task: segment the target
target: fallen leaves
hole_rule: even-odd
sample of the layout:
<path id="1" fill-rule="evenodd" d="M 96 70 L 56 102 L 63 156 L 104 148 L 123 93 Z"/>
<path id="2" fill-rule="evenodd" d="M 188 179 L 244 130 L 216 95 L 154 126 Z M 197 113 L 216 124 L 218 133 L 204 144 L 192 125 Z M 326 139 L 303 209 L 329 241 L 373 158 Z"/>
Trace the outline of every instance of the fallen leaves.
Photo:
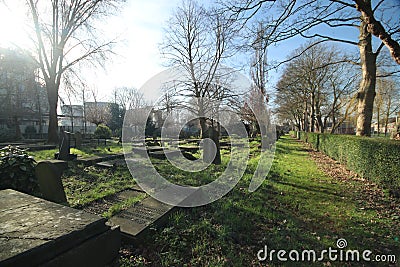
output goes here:
<path id="1" fill-rule="evenodd" d="M 361 177 L 356 173 L 347 169 L 345 165 L 341 164 L 325 155 L 323 153 L 312 150 L 308 150 L 310 156 L 316 163 L 319 169 L 333 179 L 329 182 L 333 184 L 338 183 L 344 183 L 348 189 L 352 192 L 351 196 L 359 205 L 358 210 L 375 210 L 378 214 L 378 218 L 387 218 L 393 220 L 393 223 L 400 226 L 400 199 L 393 198 L 384 193 L 383 189 L 378 185 Z M 327 181 L 319 181 L 322 183 Z"/>

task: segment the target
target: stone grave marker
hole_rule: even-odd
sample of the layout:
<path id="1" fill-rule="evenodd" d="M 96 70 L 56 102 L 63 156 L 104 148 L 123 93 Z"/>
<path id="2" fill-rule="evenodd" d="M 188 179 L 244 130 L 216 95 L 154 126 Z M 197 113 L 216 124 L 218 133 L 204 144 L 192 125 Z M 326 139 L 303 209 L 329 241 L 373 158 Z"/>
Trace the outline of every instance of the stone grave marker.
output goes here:
<path id="1" fill-rule="evenodd" d="M 160 202 L 148 196 L 147 198 L 125 210 L 110 218 L 110 222 L 114 225 L 119 225 L 123 236 L 131 241 L 138 241 L 143 238 L 149 225 L 154 224 L 162 224 L 167 215 L 174 207 Z"/>
<path id="2" fill-rule="evenodd" d="M 73 154 L 70 154 L 70 139 L 69 135 L 72 134 L 63 130 L 65 129 L 62 127 L 61 126 L 60 132 L 60 136 L 59 153 L 55 155 L 55 159 L 62 160 L 68 160 L 66 161 L 72 160 L 77 158 L 77 155 Z"/>
<path id="3" fill-rule="evenodd" d="M 67 161 L 55 160 L 49 161 L 39 161 L 35 169 L 35 174 L 38 180 L 40 190 L 43 195 L 44 199 L 57 203 L 65 205 L 68 205 L 64 189 L 62 184 L 61 177 L 63 172 L 68 166 Z"/>
<path id="4" fill-rule="evenodd" d="M 106 220 L 98 216 L 54 203 L 9 189 L 0 190 L 0 266 L 71 266 L 108 266 L 114 262 L 117 257 L 121 242 L 119 228 L 106 225 Z"/>

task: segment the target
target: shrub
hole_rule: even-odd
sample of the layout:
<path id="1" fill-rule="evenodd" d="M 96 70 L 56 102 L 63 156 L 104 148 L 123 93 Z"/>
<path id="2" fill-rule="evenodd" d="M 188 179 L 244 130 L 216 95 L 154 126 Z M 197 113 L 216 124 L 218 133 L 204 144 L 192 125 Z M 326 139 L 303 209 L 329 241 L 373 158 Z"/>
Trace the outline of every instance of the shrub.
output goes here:
<path id="1" fill-rule="evenodd" d="M 27 155 L 25 151 L 17 147 L 9 146 L 0 149 L 0 189 L 5 189 L 9 188 L 17 190 L 26 193 L 39 196 L 39 188 L 37 180 L 35 176 L 35 160 L 31 157 Z"/>
<path id="2" fill-rule="evenodd" d="M 309 133 L 301 133 L 301 139 L 306 140 L 314 148 L 324 153 L 334 159 L 347 166 L 347 168 L 357 173 L 361 176 L 377 183 L 388 189 L 392 192 L 400 192 L 400 142 L 392 140 L 382 139 L 373 139 L 373 138 L 344 135 Z"/>
<path id="3" fill-rule="evenodd" d="M 106 139 L 111 138 L 111 134 L 112 134 L 111 130 L 108 126 L 101 124 L 99 125 L 98 125 L 94 133 L 95 137 L 98 138 Z"/>

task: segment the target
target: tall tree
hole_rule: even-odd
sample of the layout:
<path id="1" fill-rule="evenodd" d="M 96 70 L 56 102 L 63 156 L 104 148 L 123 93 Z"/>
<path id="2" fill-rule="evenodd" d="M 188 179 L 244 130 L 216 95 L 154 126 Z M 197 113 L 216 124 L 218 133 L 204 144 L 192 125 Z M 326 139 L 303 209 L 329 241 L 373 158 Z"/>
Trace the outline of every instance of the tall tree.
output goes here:
<path id="1" fill-rule="evenodd" d="M 123 87 L 119 88 L 117 88 L 113 90 L 114 103 L 118 104 L 122 109 L 126 111 L 127 110 L 135 109 L 144 107 L 147 104 L 145 100 L 143 92 L 142 92 L 135 88 Z"/>
<path id="2" fill-rule="evenodd" d="M 34 27 L 37 53 L 35 59 L 40 69 L 46 86 L 50 110 L 49 115 L 48 143 L 57 143 L 58 137 L 58 128 L 57 111 L 59 91 L 60 86 L 64 73 L 84 60 L 90 61 L 90 63 L 99 62 L 104 59 L 112 43 L 111 41 L 101 42 L 98 36 L 94 36 L 95 29 L 93 25 L 94 20 L 102 18 L 110 14 L 111 10 L 120 2 L 124 2 L 124 0 L 93 0 L 89 1 L 75 0 L 60 0 L 42 1 L 26 0 Z"/>
<path id="3" fill-rule="evenodd" d="M 319 42 L 332 41 L 357 46 L 359 50 L 359 62 L 356 63 L 361 66 L 362 76 L 357 96 L 358 106 L 357 135 L 370 135 L 376 79 L 376 59 L 386 45 L 396 64 L 400 64 L 400 49 L 399 45 L 400 31 L 400 19 L 398 15 L 399 8 L 395 1 L 377 1 L 374 5 L 371 0 L 325 0 L 287 1 L 279 0 L 275 1 L 263 0 L 236 0 L 228 4 L 231 11 L 247 22 L 251 17 L 264 19 L 266 45 L 275 44 L 300 35 L 305 38 L 319 38 Z M 345 37 L 351 28 L 357 28 L 359 32 L 358 39 Z M 333 36 L 332 32 L 341 33 Z M 373 45 L 373 39 L 377 42 Z"/>
<path id="4" fill-rule="evenodd" d="M 351 72 L 347 63 L 340 63 L 340 53 L 336 47 L 320 44 L 316 45 L 304 52 L 304 47 L 311 44 L 306 44 L 295 51 L 293 54 L 294 59 L 288 63 L 277 85 L 277 92 L 276 101 L 278 105 L 278 112 L 282 113 L 281 117 L 286 119 L 290 118 L 301 130 L 314 132 L 315 131 L 324 132 L 327 127 L 328 119 L 332 124 L 332 131 L 336 128 L 343 122 L 345 117 L 342 113 L 345 106 L 343 102 L 347 102 L 351 95 L 355 80 Z M 355 103 L 349 103 L 346 114 Z"/>
<path id="5" fill-rule="evenodd" d="M 378 78 L 377 83 L 377 91 L 375 104 L 374 109 L 375 107 L 375 116 L 377 124 L 377 134 L 379 135 L 381 132 L 381 127 L 383 125 L 385 137 L 388 133 L 388 126 L 390 117 L 396 114 L 400 109 L 400 91 L 397 84 L 395 82 L 392 77 L 388 77 L 384 78 Z"/>
<path id="6" fill-rule="evenodd" d="M 178 66 L 182 69 L 184 73 L 181 77 L 187 77 L 183 80 L 179 81 L 174 85 L 174 93 L 187 100 L 180 105 L 185 107 L 190 110 L 199 118 L 201 129 L 201 138 L 211 137 L 215 143 L 219 148 L 218 134 L 216 132 L 218 128 L 209 114 L 212 110 L 211 101 L 227 97 L 226 90 L 220 90 L 221 88 L 217 83 L 221 83 L 225 80 L 221 65 L 224 59 L 230 56 L 231 51 L 230 47 L 235 31 L 231 20 L 225 18 L 223 14 L 219 13 L 205 7 L 193 0 L 190 0 L 182 2 L 168 22 L 163 42 L 161 45 L 161 52 L 171 66 Z M 220 158 L 216 157 L 214 163 L 220 162 Z"/>
<path id="7" fill-rule="evenodd" d="M 111 115 L 112 119 L 109 123 L 109 126 L 114 133 L 115 134 L 119 134 L 119 130 L 121 130 L 123 126 L 123 122 L 126 112 L 130 110 L 139 112 L 139 110 L 147 105 L 143 93 L 135 88 L 122 87 L 120 88 L 115 88 L 113 92 L 113 102 L 110 106 Z"/>

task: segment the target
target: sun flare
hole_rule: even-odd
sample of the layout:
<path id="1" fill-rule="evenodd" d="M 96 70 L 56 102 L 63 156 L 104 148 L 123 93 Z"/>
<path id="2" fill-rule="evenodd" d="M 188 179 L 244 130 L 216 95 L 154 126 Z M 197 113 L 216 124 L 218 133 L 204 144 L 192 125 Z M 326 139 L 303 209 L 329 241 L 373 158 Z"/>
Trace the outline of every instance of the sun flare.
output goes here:
<path id="1" fill-rule="evenodd" d="M 23 48 L 27 48 L 32 46 L 32 42 L 28 36 L 28 23 L 26 14 L 26 10 L 24 6 L 16 1 L 8 1 L 6 6 L 2 2 L 0 5 L 0 47 L 8 47 L 17 46 Z"/>

